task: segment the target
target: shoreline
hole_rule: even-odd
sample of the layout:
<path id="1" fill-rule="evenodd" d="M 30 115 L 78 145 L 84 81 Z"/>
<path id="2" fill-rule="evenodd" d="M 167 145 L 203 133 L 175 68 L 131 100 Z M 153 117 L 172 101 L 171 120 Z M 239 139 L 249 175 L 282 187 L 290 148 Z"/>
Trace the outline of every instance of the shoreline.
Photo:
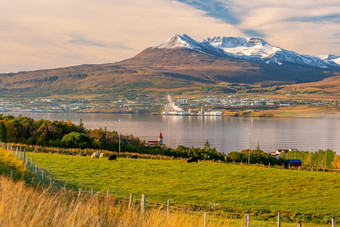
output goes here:
<path id="1" fill-rule="evenodd" d="M 293 107 L 288 107 L 275 110 L 251 111 L 241 111 L 233 112 L 224 110 L 222 115 L 201 115 L 197 114 L 181 115 L 166 115 L 161 113 L 153 112 L 139 112 L 131 111 L 133 112 L 110 111 L 78 111 L 74 112 L 68 111 L 63 112 L 55 111 L 0 111 L 1 114 L 11 114 L 15 113 L 22 114 L 26 113 L 35 114 L 35 113 L 40 114 L 106 114 L 129 115 L 131 114 L 136 115 L 160 115 L 170 117 L 176 116 L 179 117 L 207 117 L 211 118 L 226 117 L 251 118 L 325 118 L 323 117 L 340 118 L 340 108 L 332 108 L 332 111 L 327 111 L 321 108 L 315 108 L 312 110 L 308 110 L 303 108 Z"/>

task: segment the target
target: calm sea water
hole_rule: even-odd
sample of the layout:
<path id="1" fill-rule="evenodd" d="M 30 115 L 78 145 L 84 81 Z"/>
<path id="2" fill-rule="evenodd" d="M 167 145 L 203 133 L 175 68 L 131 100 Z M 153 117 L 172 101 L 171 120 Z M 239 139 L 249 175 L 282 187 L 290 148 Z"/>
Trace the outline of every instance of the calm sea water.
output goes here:
<path id="1" fill-rule="evenodd" d="M 163 132 L 164 142 L 167 146 L 175 148 L 179 145 L 203 147 L 206 140 L 219 151 L 227 153 L 233 151 L 239 151 L 249 148 L 255 148 L 258 143 L 265 152 L 270 152 L 280 148 L 296 148 L 300 150 L 313 151 L 330 148 L 340 154 L 340 118 L 294 118 L 290 119 L 266 118 L 245 118 L 225 117 L 221 116 L 217 117 L 185 116 L 139 115 L 91 113 L 28 113 L 9 113 L 16 116 L 20 114 L 35 119 L 63 120 L 65 121 L 69 120 L 77 124 L 82 118 L 85 128 L 104 128 L 119 131 L 123 134 L 133 134 L 143 140 L 157 140 L 159 132 Z"/>

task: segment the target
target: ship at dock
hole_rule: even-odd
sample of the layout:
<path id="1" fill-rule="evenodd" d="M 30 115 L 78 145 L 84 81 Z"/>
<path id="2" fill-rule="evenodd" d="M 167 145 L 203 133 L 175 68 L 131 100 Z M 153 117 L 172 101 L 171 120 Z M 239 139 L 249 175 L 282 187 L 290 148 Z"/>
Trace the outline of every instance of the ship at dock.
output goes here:
<path id="1" fill-rule="evenodd" d="M 205 111 L 204 106 L 205 105 L 202 105 L 201 110 L 197 115 L 200 116 L 221 116 L 223 113 L 220 111 Z"/>

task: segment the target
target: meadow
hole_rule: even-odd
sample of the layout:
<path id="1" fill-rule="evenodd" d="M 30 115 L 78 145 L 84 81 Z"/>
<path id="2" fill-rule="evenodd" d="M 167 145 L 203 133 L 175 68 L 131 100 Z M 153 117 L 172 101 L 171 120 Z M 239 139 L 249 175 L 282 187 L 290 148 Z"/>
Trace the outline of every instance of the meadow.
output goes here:
<path id="1" fill-rule="evenodd" d="M 88 193 L 84 193 L 78 194 L 77 191 L 71 190 L 64 187 L 45 187 L 37 182 L 32 173 L 24 167 L 24 163 L 9 152 L 0 148 L 0 163 L 1 167 L 0 171 L 1 175 L 0 180 L 0 226 L 115 226 L 119 227 L 132 226 L 167 226 L 182 227 L 201 226 L 204 224 L 202 213 L 198 212 L 194 213 L 175 210 L 171 210 L 170 215 L 161 207 L 148 208 L 144 214 L 141 214 L 138 204 L 133 204 L 131 208 L 128 207 L 126 201 L 114 196 L 107 196 L 97 193 L 92 196 Z M 224 216 L 214 216 L 208 215 L 207 222 L 207 226 L 211 227 L 224 226 L 243 226 L 243 220 L 235 218 L 231 219 Z M 251 220 L 252 225 L 261 226 L 274 226 L 275 222 Z M 296 226 L 296 224 L 284 222 L 282 226 Z M 320 226 L 315 224 L 308 224 L 304 226 Z M 36 181 L 36 185 L 31 183 Z"/>
<path id="2" fill-rule="evenodd" d="M 113 195 L 127 199 L 132 192 L 137 199 L 144 193 L 148 201 L 164 204 L 170 198 L 172 206 L 198 211 L 206 211 L 212 214 L 227 213 L 236 217 L 242 217 L 244 212 L 249 212 L 253 218 L 261 220 L 275 220 L 278 211 L 282 211 L 282 219 L 289 222 L 297 221 L 319 223 L 329 223 L 332 217 L 340 218 L 340 174 L 324 172 L 313 172 L 230 164 L 211 162 L 187 163 L 183 160 L 132 159 L 120 158 L 116 161 L 109 161 L 105 159 L 92 159 L 86 156 L 75 156 L 39 153 L 27 153 L 39 166 L 47 170 L 52 178 L 75 189 L 81 188 L 88 191 L 92 188 L 96 191 L 101 191 L 106 194 L 107 189 Z"/>

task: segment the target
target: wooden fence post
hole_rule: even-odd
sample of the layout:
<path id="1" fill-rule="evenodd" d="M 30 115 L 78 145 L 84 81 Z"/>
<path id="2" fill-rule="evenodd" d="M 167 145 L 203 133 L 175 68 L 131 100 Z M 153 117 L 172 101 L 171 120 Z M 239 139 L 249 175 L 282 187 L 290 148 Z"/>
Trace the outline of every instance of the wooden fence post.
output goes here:
<path id="1" fill-rule="evenodd" d="M 249 213 L 245 213 L 245 220 L 244 227 L 250 227 L 250 217 Z"/>
<path id="2" fill-rule="evenodd" d="M 269 162 L 268 168 L 271 168 L 271 163 Z"/>
<path id="3" fill-rule="evenodd" d="M 278 218 L 277 225 L 279 227 L 281 227 L 281 213 L 279 210 L 278 214 Z"/>
<path id="4" fill-rule="evenodd" d="M 169 218 L 170 214 L 170 200 L 167 200 L 167 215 Z"/>
<path id="5" fill-rule="evenodd" d="M 44 170 L 42 168 L 41 172 L 42 180 L 44 179 Z"/>
<path id="6" fill-rule="evenodd" d="M 37 175 L 38 169 L 37 163 L 36 162 L 35 169 L 35 175 Z"/>
<path id="7" fill-rule="evenodd" d="M 206 227 L 207 227 L 207 214 L 205 211 L 204 216 L 204 221 L 203 226 Z"/>
<path id="8" fill-rule="evenodd" d="M 145 212 L 145 196 L 146 195 L 142 194 L 141 205 L 141 213 L 144 214 Z"/>
<path id="9" fill-rule="evenodd" d="M 91 188 L 91 195 L 93 198 L 94 194 L 94 190 L 95 189 Z"/>
<path id="10" fill-rule="evenodd" d="M 13 178 L 13 170 L 11 170 L 10 177 Z"/>
<path id="11" fill-rule="evenodd" d="M 332 227 L 336 227 L 336 221 L 334 217 L 332 219 Z"/>
<path id="12" fill-rule="evenodd" d="M 52 178 L 50 176 L 50 185 L 48 186 L 52 187 Z"/>
<path id="13" fill-rule="evenodd" d="M 109 199 L 109 189 L 107 189 L 107 199 Z"/>
<path id="14" fill-rule="evenodd" d="M 24 149 L 23 155 L 24 155 L 23 160 L 24 166 L 26 162 L 26 149 Z"/>
<path id="15" fill-rule="evenodd" d="M 131 192 L 129 202 L 128 208 L 130 208 L 128 209 L 132 208 L 133 199 L 133 195 Z"/>
<path id="16" fill-rule="evenodd" d="M 302 227 L 302 225 L 300 221 L 297 225 L 297 227 Z"/>
<path id="17" fill-rule="evenodd" d="M 78 191 L 78 198 L 81 194 L 82 188 L 79 188 Z"/>

